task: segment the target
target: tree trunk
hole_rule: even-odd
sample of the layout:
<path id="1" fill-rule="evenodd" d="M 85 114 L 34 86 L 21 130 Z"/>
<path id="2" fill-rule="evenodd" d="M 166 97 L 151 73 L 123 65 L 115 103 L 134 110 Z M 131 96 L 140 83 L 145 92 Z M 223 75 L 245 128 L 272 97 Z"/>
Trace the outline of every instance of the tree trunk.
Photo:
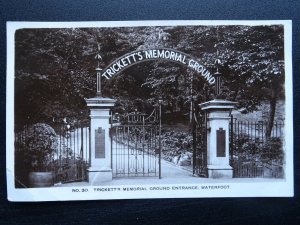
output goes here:
<path id="1" fill-rule="evenodd" d="M 272 86 L 270 100 L 270 104 L 269 117 L 267 123 L 266 132 L 265 134 L 267 139 L 271 137 L 271 135 L 273 127 L 275 115 L 276 106 L 278 93 L 278 83 L 276 80 L 272 82 Z"/>

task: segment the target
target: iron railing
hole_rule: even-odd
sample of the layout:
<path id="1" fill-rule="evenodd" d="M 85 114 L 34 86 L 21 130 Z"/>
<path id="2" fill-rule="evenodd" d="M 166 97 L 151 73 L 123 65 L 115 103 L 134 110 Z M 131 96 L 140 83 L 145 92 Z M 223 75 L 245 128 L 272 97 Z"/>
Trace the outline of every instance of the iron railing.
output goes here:
<path id="1" fill-rule="evenodd" d="M 88 121 L 83 122 L 77 121 L 70 125 L 62 123 L 54 123 L 50 126 L 55 130 L 56 136 L 56 148 L 47 158 L 43 164 L 43 170 L 53 172 L 53 183 L 63 183 L 81 181 L 87 180 L 87 169 L 89 165 L 89 134 L 90 130 Z M 28 187 L 28 173 L 32 171 L 32 164 L 34 159 L 31 159 L 26 152 L 28 148 L 29 135 L 32 125 L 27 125 L 15 133 L 15 173 L 16 187 Z M 34 149 L 34 146 L 30 147 Z"/>
<path id="2" fill-rule="evenodd" d="M 285 166 L 284 157 L 283 141 L 284 133 L 284 121 L 275 121 L 271 132 L 271 136 L 267 136 L 267 121 L 239 121 L 231 116 L 230 127 L 230 163 L 233 168 L 233 177 L 267 177 L 280 178 L 284 177 L 284 164 Z"/>

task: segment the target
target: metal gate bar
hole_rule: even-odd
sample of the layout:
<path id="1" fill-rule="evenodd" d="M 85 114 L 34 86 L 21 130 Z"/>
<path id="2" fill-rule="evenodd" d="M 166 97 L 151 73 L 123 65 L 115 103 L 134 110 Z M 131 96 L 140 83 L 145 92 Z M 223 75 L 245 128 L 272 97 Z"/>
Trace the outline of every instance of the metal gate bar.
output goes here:
<path id="1" fill-rule="evenodd" d="M 111 130 L 110 135 L 111 133 L 112 149 L 112 159 L 113 177 L 160 177 L 160 135 L 160 125 L 156 107 L 149 117 L 145 118 L 145 114 L 137 112 L 130 113 L 119 119 L 118 123 L 112 124 Z"/>
<path id="2" fill-rule="evenodd" d="M 197 115 L 196 112 L 193 116 L 193 175 L 195 175 L 203 177 L 208 177 L 207 170 L 207 123 L 206 114 L 201 114 L 202 112 Z"/>

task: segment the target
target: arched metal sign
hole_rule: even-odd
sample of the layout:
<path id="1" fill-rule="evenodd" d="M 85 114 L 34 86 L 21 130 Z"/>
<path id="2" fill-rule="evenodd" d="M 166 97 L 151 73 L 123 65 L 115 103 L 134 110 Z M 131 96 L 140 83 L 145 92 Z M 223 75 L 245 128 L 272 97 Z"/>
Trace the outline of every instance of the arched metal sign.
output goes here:
<path id="1" fill-rule="evenodd" d="M 216 80 L 214 76 L 199 62 L 191 56 L 185 53 L 176 50 L 165 48 L 152 48 L 154 49 L 138 50 L 134 51 L 124 55 L 115 60 L 106 67 L 101 74 L 102 77 L 109 79 L 113 76 L 119 73 L 132 65 L 146 61 L 153 60 L 158 60 L 158 59 L 171 61 L 185 66 L 194 70 L 202 76 L 210 85 L 214 84 Z"/>

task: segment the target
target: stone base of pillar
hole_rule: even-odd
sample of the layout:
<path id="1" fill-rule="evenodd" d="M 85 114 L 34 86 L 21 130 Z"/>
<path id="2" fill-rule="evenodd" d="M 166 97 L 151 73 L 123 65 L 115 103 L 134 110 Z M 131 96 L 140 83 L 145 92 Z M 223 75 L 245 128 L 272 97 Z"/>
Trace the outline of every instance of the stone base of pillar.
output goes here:
<path id="1" fill-rule="evenodd" d="M 233 171 L 232 167 L 228 165 L 229 166 L 217 165 L 209 165 L 207 166 L 208 170 L 208 178 L 218 179 L 219 178 L 233 178 Z"/>
<path id="2" fill-rule="evenodd" d="M 112 171 L 111 169 L 99 168 L 89 168 L 87 172 L 88 172 L 88 180 L 89 184 L 93 186 L 97 185 L 101 185 L 103 182 L 112 181 Z"/>

